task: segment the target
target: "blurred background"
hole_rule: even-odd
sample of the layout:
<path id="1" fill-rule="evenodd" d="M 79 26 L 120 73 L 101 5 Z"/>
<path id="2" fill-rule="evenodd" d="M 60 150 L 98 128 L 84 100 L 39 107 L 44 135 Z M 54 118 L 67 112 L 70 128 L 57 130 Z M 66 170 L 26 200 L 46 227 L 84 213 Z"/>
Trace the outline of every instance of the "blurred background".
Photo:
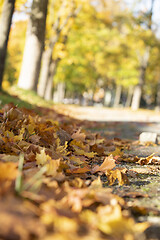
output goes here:
<path id="1" fill-rule="evenodd" d="M 160 105 L 160 0 L 44 0 L 0 0 L 0 79 L 1 97 L 5 91 L 9 94 L 19 94 L 24 95 L 29 92 L 54 103 L 77 104 L 84 106 L 99 106 L 129 108 L 136 110 L 140 108 L 159 109 Z"/>

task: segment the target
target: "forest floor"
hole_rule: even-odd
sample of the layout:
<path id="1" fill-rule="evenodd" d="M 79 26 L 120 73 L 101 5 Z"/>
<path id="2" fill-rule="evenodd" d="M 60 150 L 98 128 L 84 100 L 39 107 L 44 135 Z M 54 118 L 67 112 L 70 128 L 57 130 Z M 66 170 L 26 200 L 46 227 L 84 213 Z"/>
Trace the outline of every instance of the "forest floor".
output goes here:
<path id="1" fill-rule="evenodd" d="M 100 107 L 83 107 L 67 105 L 54 105 L 43 102 L 42 107 L 37 107 L 21 101 L 18 97 L 14 99 L 2 94 L 2 105 L 0 111 L 0 144 L 1 148 L 0 161 L 0 239 L 18 239 L 68 240 L 72 239 L 117 240 L 156 240 L 160 239 L 160 145 L 151 143 L 142 144 L 138 141 L 140 132 L 151 132 L 160 133 L 160 114 L 154 111 L 146 110 L 141 110 L 134 112 L 128 109 L 108 109 Z M 21 108 L 15 107 L 11 104 L 3 105 L 10 101 L 20 104 Z M 17 163 L 19 170 L 20 176 L 17 172 Z M 34 96 L 29 98 L 33 101 Z M 31 109 L 23 108 L 24 106 Z"/>

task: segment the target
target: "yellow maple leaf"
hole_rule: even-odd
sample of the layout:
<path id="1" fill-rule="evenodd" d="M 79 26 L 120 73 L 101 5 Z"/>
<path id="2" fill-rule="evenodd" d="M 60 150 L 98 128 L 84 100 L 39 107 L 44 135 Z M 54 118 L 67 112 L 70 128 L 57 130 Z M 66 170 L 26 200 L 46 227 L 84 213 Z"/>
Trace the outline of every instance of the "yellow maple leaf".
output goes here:
<path id="1" fill-rule="evenodd" d="M 36 153 L 36 161 L 38 165 L 42 165 L 42 166 L 46 164 L 47 162 L 51 160 L 51 157 L 47 154 L 45 152 L 45 148 L 43 148 L 40 152 L 40 154 Z"/>

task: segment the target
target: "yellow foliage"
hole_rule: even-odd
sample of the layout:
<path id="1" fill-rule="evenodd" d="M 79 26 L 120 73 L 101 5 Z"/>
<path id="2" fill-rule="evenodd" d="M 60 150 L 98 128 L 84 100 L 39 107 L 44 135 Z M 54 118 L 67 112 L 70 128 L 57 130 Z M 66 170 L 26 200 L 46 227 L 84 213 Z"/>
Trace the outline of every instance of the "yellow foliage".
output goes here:
<path id="1" fill-rule="evenodd" d="M 45 148 L 43 148 L 40 153 L 41 154 L 36 153 L 36 160 L 38 165 L 42 165 L 42 166 L 46 164 L 47 163 L 52 160 L 50 156 L 45 153 Z"/>
<path id="2" fill-rule="evenodd" d="M 19 11 L 23 9 L 21 8 L 29 1 L 27 0 L 16 0 L 15 5 L 15 10 Z"/>
<path id="3" fill-rule="evenodd" d="M 60 159 L 56 160 L 51 160 L 46 164 L 46 168 L 47 170 L 46 171 L 47 175 L 56 176 L 57 175 L 57 171 L 60 165 Z"/>

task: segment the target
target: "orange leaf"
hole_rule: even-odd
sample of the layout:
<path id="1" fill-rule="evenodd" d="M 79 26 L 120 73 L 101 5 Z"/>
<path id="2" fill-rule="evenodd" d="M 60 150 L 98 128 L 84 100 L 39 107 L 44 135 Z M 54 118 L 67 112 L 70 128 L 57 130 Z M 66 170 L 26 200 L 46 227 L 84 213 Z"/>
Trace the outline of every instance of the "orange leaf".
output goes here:
<path id="1" fill-rule="evenodd" d="M 17 176 L 18 172 L 17 168 L 17 164 L 12 162 L 8 162 L 6 163 L 0 162 L 0 181 L 9 180 L 14 180 Z"/>
<path id="2" fill-rule="evenodd" d="M 116 165 L 115 166 L 115 161 L 112 155 L 109 156 L 104 159 L 104 161 L 101 166 L 98 166 L 98 165 L 93 168 L 92 171 L 94 173 L 99 172 L 97 171 L 103 172 L 107 172 L 105 171 L 113 169 Z"/>

